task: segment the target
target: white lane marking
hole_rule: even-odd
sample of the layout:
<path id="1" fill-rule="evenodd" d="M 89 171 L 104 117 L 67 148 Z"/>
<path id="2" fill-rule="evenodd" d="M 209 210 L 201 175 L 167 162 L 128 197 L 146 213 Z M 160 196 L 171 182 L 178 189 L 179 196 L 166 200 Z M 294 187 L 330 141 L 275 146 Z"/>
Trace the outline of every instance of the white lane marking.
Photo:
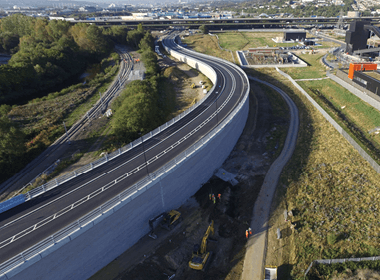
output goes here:
<path id="1" fill-rule="evenodd" d="M 47 206 L 70 194 L 92 182 L 105 175 L 107 174 L 105 173 L 104 173 L 99 176 L 89 181 L 75 189 L 55 199 L 48 203 L 43 205 L 24 215 L 19 217 L 16 219 L 0 227 L 0 229 L 2 229 L 10 225 L 15 222 L 20 220 L 26 217 L 35 212 L 40 210 L 46 206 Z"/>

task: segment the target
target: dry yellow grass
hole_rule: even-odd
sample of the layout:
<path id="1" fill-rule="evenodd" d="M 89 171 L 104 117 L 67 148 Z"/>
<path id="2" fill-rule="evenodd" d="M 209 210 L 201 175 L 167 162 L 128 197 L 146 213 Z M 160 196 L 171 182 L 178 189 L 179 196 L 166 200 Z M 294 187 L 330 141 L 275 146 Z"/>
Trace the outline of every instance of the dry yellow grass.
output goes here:
<path id="1" fill-rule="evenodd" d="M 203 35 L 195 35 L 187 37 L 183 40 L 181 40 L 189 46 L 189 47 L 198 52 L 218 57 L 233 62 L 233 60 L 230 52 L 225 51 L 221 50 L 218 46 L 217 38 L 215 36 L 205 35 L 201 34 Z"/>
<path id="2" fill-rule="evenodd" d="M 280 187 L 278 187 L 272 208 L 266 264 L 279 266 L 279 278 L 287 279 L 291 277 L 295 279 L 303 279 L 304 272 L 312 260 L 360 256 L 380 255 L 379 238 L 380 226 L 378 210 L 380 202 L 380 176 L 323 117 L 286 79 L 271 69 L 262 69 L 258 71 L 250 70 L 250 74 L 258 76 L 284 89 L 293 99 L 299 108 L 300 128 L 296 150 L 292 159 L 282 173 Z M 284 210 L 292 212 L 293 216 L 289 217 L 290 222 L 284 222 Z M 275 239 L 277 228 L 281 229 L 284 237 L 279 240 Z M 205 44 L 198 40 L 197 44 Z"/>
<path id="3" fill-rule="evenodd" d="M 380 280 L 380 273 L 376 271 L 374 271 L 367 269 L 363 269 L 365 270 L 359 270 L 354 273 L 353 272 L 349 270 L 344 273 L 341 275 L 337 276 L 333 276 L 332 280 L 362 280 L 366 279 L 371 280 Z"/>

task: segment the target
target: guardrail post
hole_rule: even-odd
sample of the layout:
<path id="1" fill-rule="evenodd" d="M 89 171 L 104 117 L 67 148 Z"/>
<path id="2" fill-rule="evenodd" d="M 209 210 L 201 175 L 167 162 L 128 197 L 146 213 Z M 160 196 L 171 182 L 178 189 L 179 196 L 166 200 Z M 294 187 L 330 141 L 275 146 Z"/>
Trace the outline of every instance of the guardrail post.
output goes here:
<path id="1" fill-rule="evenodd" d="M 93 163 L 90 163 L 91 169 L 93 169 Z"/>
<path id="2" fill-rule="evenodd" d="M 58 186 L 58 182 L 56 178 L 55 180 L 56 184 L 56 186 Z"/>
<path id="3" fill-rule="evenodd" d="M 108 157 L 106 153 L 105 156 L 106 162 L 108 162 Z"/>
<path id="4" fill-rule="evenodd" d="M 119 147 L 118 152 L 119 150 L 119 156 L 121 153 L 121 149 Z"/>
<path id="5" fill-rule="evenodd" d="M 74 171 L 74 175 L 76 178 L 77 174 L 76 171 Z"/>

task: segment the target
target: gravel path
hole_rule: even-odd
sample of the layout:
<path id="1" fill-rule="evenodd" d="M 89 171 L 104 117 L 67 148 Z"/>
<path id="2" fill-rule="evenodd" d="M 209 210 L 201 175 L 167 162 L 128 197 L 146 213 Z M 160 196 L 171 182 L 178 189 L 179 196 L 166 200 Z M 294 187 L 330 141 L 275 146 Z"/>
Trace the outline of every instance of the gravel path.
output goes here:
<path id="1" fill-rule="evenodd" d="M 278 182 L 282 170 L 292 156 L 296 144 L 299 124 L 298 110 L 295 104 L 287 94 L 279 88 L 271 84 L 253 77 L 249 77 L 250 80 L 262 83 L 272 88 L 282 95 L 289 107 L 290 111 L 290 122 L 287 137 L 282 152 L 272 165 L 266 175 L 260 192 L 255 204 L 252 217 L 253 217 L 250 227 L 252 228 L 252 235 L 247 242 L 247 246 L 242 277 L 241 280 L 255 280 L 264 279 L 264 270 L 267 241 L 267 233 L 270 210 L 272 201 Z"/>

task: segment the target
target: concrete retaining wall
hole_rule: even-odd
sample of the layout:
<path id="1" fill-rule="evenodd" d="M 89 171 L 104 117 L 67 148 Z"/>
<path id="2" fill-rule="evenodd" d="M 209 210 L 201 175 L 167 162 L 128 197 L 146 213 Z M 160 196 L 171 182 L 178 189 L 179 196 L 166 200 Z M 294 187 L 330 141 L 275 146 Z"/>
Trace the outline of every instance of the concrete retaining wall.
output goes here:
<path id="1" fill-rule="evenodd" d="M 175 166 L 172 170 L 153 182 L 131 200 L 126 200 L 109 212 L 51 248 L 36 256 L 15 269 L 0 277 L 1 280 L 10 278 L 23 280 L 42 279 L 87 279 L 134 244 L 142 237 L 149 232 L 148 220 L 161 212 L 176 208 L 182 204 L 200 188 L 213 174 L 215 170 L 221 165 L 231 152 L 243 130 L 248 116 L 249 104 L 249 99 L 247 98 L 242 108 L 229 123 L 204 145 L 191 155 L 179 165 Z M 210 71 L 198 62 L 198 67 L 193 67 L 201 70 Z M 180 60 L 185 61 L 183 56 Z M 186 62 L 192 61 L 187 58 Z"/>
<path id="2" fill-rule="evenodd" d="M 209 66 L 200 62 L 200 61 L 187 56 L 182 55 L 167 48 L 166 47 L 166 51 L 172 56 L 178 60 L 188 64 L 190 66 L 201 72 L 210 79 L 213 83 L 215 86 L 217 77 L 216 76 L 216 72 Z"/>

